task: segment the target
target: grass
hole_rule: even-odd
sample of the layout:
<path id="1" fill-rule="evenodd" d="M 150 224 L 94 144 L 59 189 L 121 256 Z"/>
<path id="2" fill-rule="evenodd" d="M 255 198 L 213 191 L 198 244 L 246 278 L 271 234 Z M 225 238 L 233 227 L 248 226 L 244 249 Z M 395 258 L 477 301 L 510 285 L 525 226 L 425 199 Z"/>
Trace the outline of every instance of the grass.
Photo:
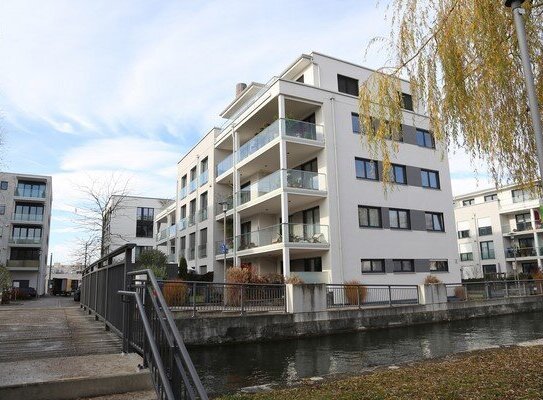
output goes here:
<path id="1" fill-rule="evenodd" d="M 525 347 L 514 346 L 503 348 L 471 352 L 436 360 L 424 361 L 403 366 L 398 369 L 381 368 L 369 374 L 316 384 L 303 384 L 294 388 L 277 390 L 272 392 L 250 395 L 234 395 L 222 397 L 223 400 L 306 400 L 331 399 L 335 400 L 388 399 L 392 400 L 415 399 L 472 400 L 543 399 L 543 346 Z"/>

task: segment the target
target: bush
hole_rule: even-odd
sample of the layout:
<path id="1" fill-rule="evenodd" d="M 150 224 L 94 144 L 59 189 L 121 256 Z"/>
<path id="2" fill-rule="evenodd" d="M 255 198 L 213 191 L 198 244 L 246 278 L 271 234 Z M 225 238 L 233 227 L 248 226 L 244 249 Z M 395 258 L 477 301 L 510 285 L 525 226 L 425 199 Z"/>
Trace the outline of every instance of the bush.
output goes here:
<path id="1" fill-rule="evenodd" d="M 12 284 L 11 276 L 9 271 L 4 265 L 0 264 L 0 304 L 5 304 L 9 303 L 10 297 L 11 297 L 10 288 Z"/>
<path id="2" fill-rule="evenodd" d="M 236 267 L 232 267 L 227 269 L 226 276 L 226 283 L 249 283 L 251 276 L 251 272 L 248 268 Z"/>
<path id="3" fill-rule="evenodd" d="M 345 295 L 349 304 L 354 305 L 362 304 L 365 300 L 367 295 L 367 289 L 365 286 L 361 286 L 360 282 L 356 280 L 351 280 L 346 282 L 345 283 Z"/>
<path id="4" fill-rule="evenodd" d="M 286 284 L 301 285 L 305 284 L 305 283 L 299 276 L 295 274 L 292 274 L 286 278 L 285 281 Z"/>
<path id="5" fill-rule="evenodd" d="M 454 294 L 457 299 L 461 301 L 467 300 L 466 299 L 466 288 L 462 286 L 459 286 L 454 289 Z"/>
<path id="6" fill-rule="evenodd" d="M 268 273 L 262 277 L 265 283 L 270 284 L 283 284 L 284 282 L 284 277 L 282 274 L 272 273 Z"/>
<path id="7" fill-rule="evenodd" d="M 166 268 L 167 260 L 167 256 L 159 250 L 153 249 L 151 250 L 146 250 L 140 253 L 138 260 L 142 268 L 152 270 L 154 274 L 157 279 L 167 279 L 167 272 Z"/>
<path id="8" fill-rule="evenodd" d="M 185 305 L 187 302 L 187 296 L 189 289 L 187 285 L 181 280 L 173 280 L 165 282 L 162 290 L 165 299 L 168 306 L 172 307 Z"/>
<path id="9" fill-rule="evenodd" d="M 443 282 L 440 279 L 433 275 L 429 275 L 425 278 L 424 283 L 425 285 L 434 284 L 439 284 Z"/>
<path id="10" fill-rule="evenodd" d="M 179 259 L 178 270 L 178 277 L 183 280 L 186 280 L 188 275 L 188 267 L 186 259 L 184 257 L 180 257 Z"/>

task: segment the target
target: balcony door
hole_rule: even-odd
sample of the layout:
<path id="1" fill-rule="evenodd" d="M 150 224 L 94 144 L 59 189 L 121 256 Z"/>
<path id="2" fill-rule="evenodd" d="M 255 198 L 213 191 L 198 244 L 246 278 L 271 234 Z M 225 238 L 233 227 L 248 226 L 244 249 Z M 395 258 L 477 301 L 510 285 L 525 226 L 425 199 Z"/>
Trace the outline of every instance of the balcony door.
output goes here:
<path id="1" fill-rule="evenodd" d="M 243 250 L 248 248 L 251 246 L 249 246 L 251 242 L 251 221 L 241 223 L 240 228 L 240 241 L 239 250 Z"/>
<path id="2" fill-rule="evenodd" d="M 319 206 L 302 211 L 303 223 L 303 231 L 304 239 L 312 239 L 316 235 L 320 234 L 320 215 Z"/>

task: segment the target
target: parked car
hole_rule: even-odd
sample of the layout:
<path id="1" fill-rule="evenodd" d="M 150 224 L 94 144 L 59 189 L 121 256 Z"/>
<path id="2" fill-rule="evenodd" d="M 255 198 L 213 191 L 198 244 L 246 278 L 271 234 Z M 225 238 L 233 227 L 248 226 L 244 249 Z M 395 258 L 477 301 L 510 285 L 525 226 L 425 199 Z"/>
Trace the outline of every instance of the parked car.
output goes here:
<path id="1" fill-rule="evenodd" d="M 25 287 L 21 288 L 13 288 L 12 293 L 12 299 L 22 299 L 22 300 L 26 299 L 35 298 L 37 293 L 36 292 L 35 288 L 31 287 Z"/>
<path id="2" fill-rule="evenodd" d="M 79 302 L 80 300 L 81 291 L 79 287 L 75 290 L 74 295 L 74 301 Z"/>

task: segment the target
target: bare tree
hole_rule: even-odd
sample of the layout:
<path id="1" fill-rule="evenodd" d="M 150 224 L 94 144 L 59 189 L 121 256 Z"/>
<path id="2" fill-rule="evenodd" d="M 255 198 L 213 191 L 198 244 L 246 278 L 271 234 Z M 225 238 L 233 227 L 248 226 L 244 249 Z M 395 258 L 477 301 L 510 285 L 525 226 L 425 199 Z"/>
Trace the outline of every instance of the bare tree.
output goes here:
<path id="1" fill-rule="evenodd" d="M 84 195 L 84 199 L 80 207 L 75 210 L 76 222 L 81 229 L 87 234 L 89 243 L 99 242 L 100 256 L 106 255 L 106 244 L 110 242 L 112 238 L 119 235 L 111 234 L 109 225 L 112 216 L 123 208 L 123 203 L 130 192 L 129 185 L 129 179 L 124 178 L 114 172 L 110 176 L 99 179 L 94 179 L 89 176 L 89 183 L 82 185 L 76 185 L 80 192 Z"/>
<path id="2" fill-rule="evenodd" d="M 75 264 L 81 264 L 85 268 L 94 260 L 100 257 L 101 244 L 100 246 L 101 241 L 99 235 L 92 233 L 90 235 L 84 238 L 80 237 L 76 239 L 73 251 L 71 253 L 72 262 Z"/>

